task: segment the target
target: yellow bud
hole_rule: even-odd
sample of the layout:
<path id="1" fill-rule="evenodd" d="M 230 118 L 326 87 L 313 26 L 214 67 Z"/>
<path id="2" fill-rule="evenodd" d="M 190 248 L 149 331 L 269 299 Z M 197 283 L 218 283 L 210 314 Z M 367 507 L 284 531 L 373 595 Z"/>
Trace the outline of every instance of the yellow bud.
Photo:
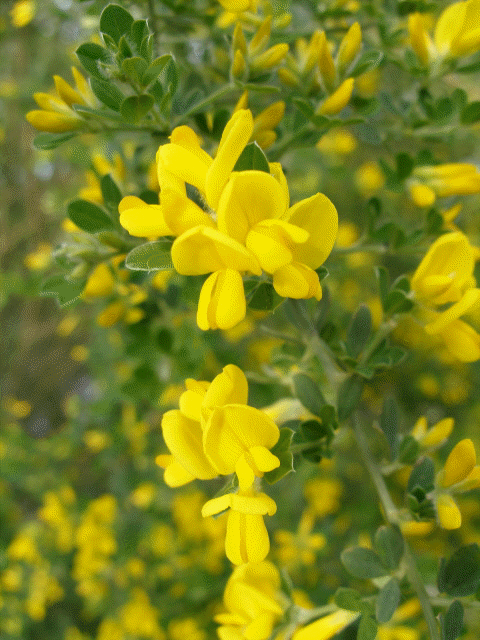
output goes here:
<path id="1" fill-rule="evenodd" d="M 328 90 L 331 91 L 334 85 L 336 72 L 334 62 L 330 51 L 329 44 L 326 38 L 325 32 L 322 32 L 319 38 L 319 50 L 318 65 L 323 80 Z"/>
<path id="2" fill-rule="evenodd" d="M 415 204 L 420 207 L 428 207 L 433 205 L 436 199 L 435 192 L 431 188 L 426 185 L 418 183 L 414 183 L 409 186 L 410 196 Z"/>
<path id="3" fill-rule="evenodd" d="M 232 66 L 232 76 L 235 78 L 240 78 L 245 74 L 246 66 L 245 59 L 240 49 L 236 49 L 234 56 L 234 60 Z"/>
<path id="4" fill-rule="evenodd" d="M 255 58 L 252 63 L 252 69 L 257 70 L 266 70 L 272 68 L 284 59 L 289 49 L 288 44 L 284 43 L 280 43 L 271 47 L 266 51 Z"/>
<path id="5" fill-rule="evenodd" d="M 233 113 L 234 113 L 242 109 L 247 109 L 248 107 L 248 92 L 249 91 L 245 90 L 239 99 L 234 108 Z"/>
<path id="6" fill-rule="evenodd" d="M 51 111 L 37 110 L 32 110 L 26 114 L 27 121 L 38 130 L 53 133 L 61 133 L 75 130 L 82 125 L 82 120 L 72 112 L 70 116 L 62 113 L 56 113 Z"/>
<path id="7" fill-rule="evenodd" d="M 317 114 L 322 115 L 334 115 L 339 113 L 348 103 L 352 94 L 354 86 L 354 78 L 348 78 L 339 86 L 337 90 L 324 101 L 316 111 Z"/>
<path id="8" fill-rule="evenodd" d="M 232 42 L 232 48 L 235 52 L 238 48 L 243 54 L 247 54 L 247 45 L 243 31 L 240 22 L 237 22 L 234 30 Z"/>
<path id="9" fill-rule="evenodd" d="M 115 324 L 120 320 L 123 315 L 124 311 L 124 307 L 123 303 L 119 301 L 120 302 L 114 302 L 109 305 L 98 315 L 96 320 L 98 325 L 105 328 L 109 328 Z"/>
<path id="10" fill-rule="evenodd" d="M 272 16 L 268 16 L 262 23 L 254 36 L 248 46 L 248 52 L 250 56 L 254 56 L 261 51 L 265 49 L 271 34 Z"/>
<path id="11" fill-rule="evenodd" d="M 441 486 L 445 487 L 449 487 L 465 479 L 475 467 L 476 459 L 475 449 L 473 443 L 470 439 L 464 439 L 457 444 L 448 456 L 441 478 Z"/>
<path id="12" fill-rule="evenodd" d="M 292 19 L 292 14 L 285 12 L 275 18 L 273 22 L 273 25 L 275 29 L 281 29 L 287 27 L 291 23 Z"/>
<path id="13" fill-rule="evenodd" d="M 113 292 L 115 281 L 111 271 L 105 262 L 101 262 L 93 271 L 87 281 L 83 294 L 83 298 L 96 298 L 109 296 Z"/>
<path id="14" fill-rule="evenodd" d="M 282 82 L 289 87 L 296 87 L 298 84 L 298 80 L 293 72 L 286 68 L 280 68 L 277 73 L 280 80 Z"/>
<path id="15" fill-rule="evenodd" d="M 408 16 L 408 28 L 410 39 L 410 43 L 418 59 L 422 65 L 427 66 L 429 61 L 428 35 L 426 31 L 422 14 L 416 12 Z"/>
<path id="16" fill-rule="evenodd" d="M 279 101 L 270 105 L 254 118 L 254 128 L 253 135 L 262 130 L 274 129 L 279 124 L 283 117 L 285 112 L 285 101 Z"/>
<path id="17" fill-rule="evenodd" d="M 453 498 L 448 494 L 441 494 L 437 499 L 436 504 L 437 512 L 440 525 L 443 529 L 452 530 L 460 527 L 462 521 L 461 514 Z"/>
<path id="18" fill-rule="evenodd" d="M 341 72 L 347 68 L 357 55 L 361 47 L 362 41 L 362 37 L 361 28 L 358 22 L 355 22 L 350 28 L 345 36 L 340 43 L 337 60 L 339 71 Z"/>

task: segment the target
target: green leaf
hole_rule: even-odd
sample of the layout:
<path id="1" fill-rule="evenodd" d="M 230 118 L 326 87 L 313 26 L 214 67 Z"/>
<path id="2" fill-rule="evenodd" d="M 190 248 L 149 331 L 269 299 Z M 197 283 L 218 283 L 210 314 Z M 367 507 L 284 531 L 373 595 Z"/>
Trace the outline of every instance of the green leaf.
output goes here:
<path id="1" fill-rule="evenodd" d="M 370 310 L 366 305 L 360 305 L 352 320 L 347 336 L 346 347 L 348 354 L 355 358 L 360 354 L 369 339 L 372 327 L 372 322 Z"/>
<path id="2" fill-rule="evenodd" d="M 155 80 L 156 80 L 166 65 L 172 58 L 171 54 L 165 54 L 157 58 L 148 66 L 143 75 L 142 79 L 142 83 L 145 87 Z"/>
<path id="3" fill-rule="evenodd" d="M 255 170 L 270 173 L 268 161 L 263 151 L 255 141 L 251 143 L 247 144 L 237 161 L 233 170 L 236 171 Z"/>
<path id="4" fill-rule="evenodd" d="M 303 405 L 307 409 L 316 416 L 320 416 L 322 409 L 326 403 L 322 393 L 317 385 L 310 376 L 302 373 L 293 375 L 294 386 L 296 395 Z"/>
<path id="5" fill-rule="evenodd" d="M 146 20 L 137 20 L 132 23 L 130 31 L 130 36 L 136 47 L 138 52 L 140 52 L 142 42 L 145 37 L 149 35 L 149 31 L 148 26 Z"/>
<path id="6" fill-rule="evenodd" d="M 294 431 L 287 427 L 283 427 L 279 429 L 280 434 L 279 439 L 271 451 L 280 461 L 280 466 L 264 474 L 264 478 L 269 484 L 273 484 L 294 470 L 293 463 L 293 456 L 290 450 L 291 443 L 294 433 Z"/>
<path id="7" fill-rule="evenodd" d="M 334 602 L 339 608 L 344 609 L 350 611 L 362 611 L 362 602 L 360 593 L 356 590 L 351 588 L 347 588 L 339 587 L 334 596 Z"/>
<path id="8" fill-rule="evenodd" d="M 101 178 L 101 190 L 105 207 L 118 219 L 118 206 L 122 198 L 122 195 L 117 185 L 109 173 Z"/>
<path id="9" fill-rule="evenodd" d="M 67 281 L 63 275 L 56 275 L 48 278 L 42 285 L 40 293 L 42 295 L 56 297 L 60 306 L 65 306 L 70 304 L 79 299 L 82 292 L 85 286 L 85 281 Z"/>
<path id="10" fill-rule="evenodd" d="M 384 576 L 388 573 L 382 563 L 379 555 L 374 551 L 370 549 L 361 547 L 353 547 L 355 548 L 346 549 L 342 552 L 340 557 L 343 564 L 349 573 L 355 577 L 359 578 L 368 579 Z"/>
<path id="11" fill-rule="evenodd" d="M 93 43 L 84 43 L 76 50 L 76 54 L 85 70 L 92 76 L 100 80 L 108 80 L 108 77 L 100 65 L 100 63 L 107 65 L 112 63 L 112 58 L 110 52 L 100 45 Z"/>
<path id="12" fill-rule="evenodd" d="M 398 458 L 399 462 L 406 464 L 414 464 L 416 461 L 419 453 L 420 447 L 419 443 L 413 436 L 408 434 L 402 440 L 400 445 L 399 450 Z"/>
<path id="13" fill-rule="evenodd" d="M 404 541 L 399 529 L 391 525 L 383 525 L 375 532 L 375 548 L 379 554 L 385 566 L 391 570 L 395 570 L 398 566 L 404 553 Z"/>
<path id="14" fill-rule="evenodd" d="M 118 42 L 118 47 L 119 53 L 117 58 L 118 62 L 122 62 L 124 58 L 129 58 L 135 56 L 129 42 L 127 39 L 126 35 L 122 35 Z"/>
<path id="15" fill-rule="evenodd" d="M 342 384 L 339 389 L 338 396 L 338 418 L 341 423 L 349 417 L 360 401 L 364 385 L 364 380 L 360 377 L 356 375 L 351 375 Z"/>
<path id="16" fill-rule="evenodd" d="M 145 72 L 148 66 L 148 64 L 143 57 L 129 57 L 124 59 L 121 66 L 122 70 L 129 79 L 138 84 L 142 84 L 142 79 Z"/>
<path id="17" fill-rule="evenodd" d="M 462 633 L 464 614 L 463 605 L 456 599 L 450 606 L 441 622 L 442 640 L 456 640 Z"/>
<path id="18" fill-rule="evenodd" d="M 70 132 L 66 133 L 62 133 L 58 134 L 52 133 L 41 133 L 36 136 L 33 141 L 34 147 L 41 150 L 50 150 L 54 149 L 76 136 L 78 134 L 75 132 Z"/>
<path id="19" fill-rule="evenodd" d="M 121 36 L 130 33 L 134 20 L 130 13 L 120 6 L 115 4 L 110 4 L 105 7 L 100 17 L 100 31 L 109 35 L 118 44 Z"/>
<path id="20" fill-rule="evenodd" d="M 168 61 L 164 68 L 163 75 L 165 79 L 166 89 L 166 93 L 171 96 L 174 95 L 178 87 L 179 78 L 178 73 L 177 66 L 173 57 L 171 57 Z"/>
<path id="21" fill-rule="evenodd" d="M 379 284 L 379 292 L 382 303 L 384 303 L 388 295 L 390 288 L 390 278 L 389 273 L 386 268 L 378 265 L 375 269 L 376 276 L 378 280 Z"/>
<path id="22" fill-rule="evenodd" d="M 112 82 L 108 81 L 99 80 L 96 78 L 92 78 L 91 83 L 92 91 L 103 104 L 115 111 L 118 111 L 124 98 L 122 93 Z"/>
<path id="23" fill-rule="evenodd" d="M 270 283 L 262 283 L 254 289 L 248 303 L 249 308 L 256 310 L 267 310 L 269 311 L 283 302 L 283 298 L 277 294 L 273 287 Z"/>
<path id="24" fill-rule="evenodd" d="M 376 621 L 368 615 L 363 615 L 360 621 L 357 633 L 356 640 L 375 640 L 378 630 Z"/>
<path id="25" fill-rule="evenodd" d="M 91 234 L 104 230 L 110 230 L 115 227 L 110 217 L 100 208 L 94 204 L 85 200 L 74 200 L 68 204 L 68 217 L 81 229 Z"/>
<path id="26" fill-rule="evenodd" d="M 143 40 L 140 48 L 140 52 L 141 56 L 149 62 L 152 60 L 153 54 L 153 46 L 154 42 L 153 39 L 153 35 L 147 35 Z"/>
<path id="27" fill-rule="evenodd" d="M 306 442 L 315 441 L 321 438 L 326 437 L 327 439 L 332 437 L 333 433 L 333 429 L 316 420 L 307 420 L 302 423 L 301 427 L 301 431 L 303 435 Z"/>
<path id="28" fill-rule="evenodd" d="M 414 164 L 414 160 L 409 154 L 405 153 L 400 153 L 396 155 L 397 177 L 400 182 L 404 180 L 411 174 Z"/>
<path id="29" fill-rule="evenodd" d="M 437 579 L 438 588 L 441 593 L 444 592 L 453 597 L 460 597 L 474 594 L 480 586 L 480 548 L 477 543 L 466 546 L 463 546 L 454 553 L 448 561 L 442 559 Z"/>
<path id="30" fill-rule="evenodd" d="M 461 114 L 461 120 L 462 124 L 472 124 L 480 120 L 480 101 L 476 101 L 469 104 L 465 107 Z"/>
<path id="31" fill-rule="evenodd" d="M 289 322 L 290 322 L 302 332 L 311 333 L 314 329 L 312 320 L 309 313 L 305 300 L 288 298 L 283 307 L 286 316 Z"/>
<path id="32" fill-rule="evenodd" d="M 380 426 L 385 435 L 389 445 L 392 459 L 396 458 L 398 446 L 397 438 L 398 426 L 398 409 L 396 401 L 392 396 L 388 396 L 384 401 L 382 412 L 380 419 Z"/>
<path id="33" fill-rule="evenodd" d="M 384 54 L 380 51 L 371 50 L 364 53 L 359 59 L 352 70 L 349 74 L 352 77 L 356 77 L 366 72 L 367 71 L 372 70 L 379 66 L 382 61 Z"/>
<path id="34" fill-rule="evenodd" d="M 393 578 L 383 586 L 378 595 L 376 606 L 376 619 L 381 624 L 387 623 L 392 617 L 400 602 L 401 592 L 398 580 Z"/>
<path id="35" fill-rule="evenodd" d="M 148 94 L 142 94 L 144 95 L 130 96 L 123 101 L 120 107 L 120 111 L 123 117 L 129 122 L 136 123 L 144 117 L 152 107 L 154 103 L 154 98 Z"/>
<path id="36" fill-rule="evenodd" d="M 140 245 L 129 252 L 125 260 L 125 266 L 132 270 L 148 271 L 172 269 L 173 267 L 170 254 L 171 240 L 161 240 Z"/>
<path id="37" fill-rule="evenodd" d="M 435 467 L 433 462 L 429 457 L 425 457 L 421 462 L 414 467 L 409 477 L 406 491 L 411 492 L 418 486 L 422 488 L 426 494 L 434 488 Z"/>

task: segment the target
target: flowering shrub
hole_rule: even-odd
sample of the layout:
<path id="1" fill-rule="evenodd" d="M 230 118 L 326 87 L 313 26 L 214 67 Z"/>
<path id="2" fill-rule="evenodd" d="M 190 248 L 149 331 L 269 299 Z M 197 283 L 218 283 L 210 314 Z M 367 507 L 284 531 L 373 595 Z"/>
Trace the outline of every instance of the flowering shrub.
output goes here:
<path id="1" fill-rule="evenodd" d="M 405 2 L 278 0 L 20 1 L 0 10 L 0 46 L 9 62 L 0 73 L 0 144 L 5 149 L 6 237 L 0 299 L 6 346 L 0 441 L 0 637 L 63 640 L 325 640 L 474 640 L 480 632 L 480 467 L 476 464 L 480 346 L 479 230 L 480 178 L 478 149 L 480 45 L 480 2 Z"/>

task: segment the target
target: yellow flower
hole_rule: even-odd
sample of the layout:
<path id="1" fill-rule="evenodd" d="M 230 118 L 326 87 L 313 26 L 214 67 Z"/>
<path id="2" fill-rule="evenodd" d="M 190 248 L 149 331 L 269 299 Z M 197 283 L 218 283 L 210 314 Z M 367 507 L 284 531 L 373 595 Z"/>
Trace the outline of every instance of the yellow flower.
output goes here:
<path id="1" fill-rule="evenodd" d="M 285 101 L 278 101 L 268 106 L 253 119 L 253 132 L 251 137 L 251 141 L 256 141 L 262 149 L 267 149 L 275 142 L 277 135 L 274 130 L 283 118 L 285 110 Z M 246 108 L 248 101 L 248 92 L 244 91 L 233 112 Z"/>
<path id="2" fill-rule="evenodd" d="M 417 167 L 413 170 L 412 177 L 407 182 L 410 196 L 417 206 L 424 207 L 433 205 L 436 198 L 480 193 L 480 173 L 474 165 L 466 163 L 448 163 L 439 165 L 421 166 Z"/>
<path id="3" fill-rule="evenodd" d="M 310 624 L 296 631 L 292 636 L 292 640 L 328 640 L 334 636 L 340 631 L 346 627 L 359 617 L 359 613 L 340 609 L 333 613 L 321 618 Z"/>
<path id="4" fill-rule="evenodd" d="M 272 633 L 274 624 L 283 616 L 283 610 L 278 601 L 278 594 L 280 587 L 280 576 L 276 567 L 268 561 L 264 561 L 257 564 L 245 564 L 236 568 L 228 580 L 224 592 L 223 602 L 227 611 L 216 615 L 214 620 L 222 625 L 216 630 L 221 640 L 228 640 L 228 638 L 248 638 L 252 640 L 267 640 Z"/>
<path id="5" fill-rule="evenodd" d="M 480 466 L 476 466 L 476 454 L 473 442 L 469 439 L 464 439 L 457 444 L 448 456 L 444 468 L 437 474 L 435 496 L 435 503 L 440 526 L 445 529 L 455 529 L 461 527 L 462 519 L 460 511 L 451 494 L 465 492 L 480 487 Z"/>
<path id="6" fill-rule="evenodd" d="M 51 256 L 52 248 L 50 244 L 46 243 L 40 243 L 35 251 L 31 252 L 25 256 L 24 262 L 25 266 L 31 270 L 43 270 L 50 264 L 51 260 Z"/>
<path id="7" fill-rule="evenodd" d="M 425 66 L 436 59 L 452 58 L 460 57 L 474 53 L 480 49 L 480 0 L 468 0 L 460 2 L 456 2 L 446 7 L 439 17 L 436 23 L 432 40 L 427 31 L 422 15 L 417 13 L 411 14 L 408 20 L 408 27 L 411 45 L 420 61 Z"/>
<path id="8" fill-rule="evenodd" d="M 267 530 L 263 521 L 263 515 L 273 515 L 276 511 L 276 504 L 270 497 L 263 493 L 257 493 L 251 489 L 247 491 L 240 491 L 236 494 L 227 494 L 208 501 L 202 508 L 202 517 L 208 517 L 229 509 L 225 545 L 226 555 L 233 564 L 240 565 L 247 563 L 258 563 L 263 561 L 269 552 L 270 544 Z"/>
<path id="9" fill-rule="evenodd" d="M 35 15 L 36 11 L 36 3 L 32 0 L 17 0 L 14 5 L 10 12 L 11 19 L 12 23 L 16 28 L 20 28 L 25 26 L 31 22 Z"/>
<path id="10" fill-rule="evenodd" d="M 348 78 L 342 82 L 342 84 L 324 101 L 320 105 L 316 110 L 316 114 L 321 115 L 337 115 L 347 105 L 353 92 L 354 84 L 354 78 Z"/>
<path id="11" fill-rule="evenodd" d="M 75 81 L 75 89 L 58 75 L 54 76 L 56 96 L 40 92 L 34 94 L 34 98 L 41 110 L 33 110 L 26 114 L 27 121 L 40 131 L 59 133 L 74 130 L 82 126 L 83 121 L 81 115 L 71 107 L 75 104 L 98 108 L 98 102 L 85 78 L 76 68 L 72 66 L 72 71 Z"/>
<path id="12" fill-rule="evenodd" d="M 220 4 L 224 7 L 224 9 L 230 12 L 235 13 L 241 12 L 249 10 L 256 11 L 256 0 L 219 0 Z"/>
<path id="13" fill-rule="evenodd" d="M 428 429 L 426 417 L 422 416 L 415 424 L 411 432 L 413 436 L 419 443 L 422 449 L 431 449 L 436 448 L 442 445 L 450 435 L 454 426 L 454 422 L 453 418 L 445 418 Z"/>
<path id="14" fill-rule="evenodd" d="M 104 261 L 94 268 L 88 279 L 82 294 L 85 299 L 91 299 L 111 296 L 114 290 L 115 280 L 111 269 Z"/>

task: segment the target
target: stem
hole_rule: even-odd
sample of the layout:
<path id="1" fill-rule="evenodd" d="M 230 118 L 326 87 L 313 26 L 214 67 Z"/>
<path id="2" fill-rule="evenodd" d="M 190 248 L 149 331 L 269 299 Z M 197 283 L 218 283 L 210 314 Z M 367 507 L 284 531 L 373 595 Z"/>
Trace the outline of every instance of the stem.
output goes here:
<path id="1" fill-rule="evenodd" d="M 213 102 L 218 98 L 222 97 L 227 94 L 231 92 L 239 90 L 237 86 L 233 84 L 229 84 L 223 87 L 222 87 L 207 97 L 203 100 L 195 104 L 188 110 L 181 114 L 181 116 L 175 124 L 175 126 L 182 122 L 185 118 Z"/>
<path id="2" fill-rule="evenodd" d="M 378 469 L 371 455 L 366 437 L 359 423 L 358 417 L 355 417 L 355 425 L 354 429 L 357 442 L 359 449 L 370 474 L 378 494 L 384 510 L 386 519 L 390 524 L 399 525 L 399 520 L 398 510 L 392 500 L 382 475 Z M 429 631 L 431 640 L 440 640 L 438 628 L 435 616 L 421 576 L 416 565 L 414 557 L 405 538 L 404 541 L 404 560 L 406 567 L 406 572 L 411 585 L 415 591 L 420 602 Z"/>
<path id="3" fill-rule="evenodd" d="M 332 250 L 332 253 L 337 254 L 348 254 L 361 252 L 366 251 L 383 254 L 387 253 L 388 249 L 385 245 L 379 244 L 363 244 L 358 242 L 354 244 L 347 247 L 337 247 Z"/>

